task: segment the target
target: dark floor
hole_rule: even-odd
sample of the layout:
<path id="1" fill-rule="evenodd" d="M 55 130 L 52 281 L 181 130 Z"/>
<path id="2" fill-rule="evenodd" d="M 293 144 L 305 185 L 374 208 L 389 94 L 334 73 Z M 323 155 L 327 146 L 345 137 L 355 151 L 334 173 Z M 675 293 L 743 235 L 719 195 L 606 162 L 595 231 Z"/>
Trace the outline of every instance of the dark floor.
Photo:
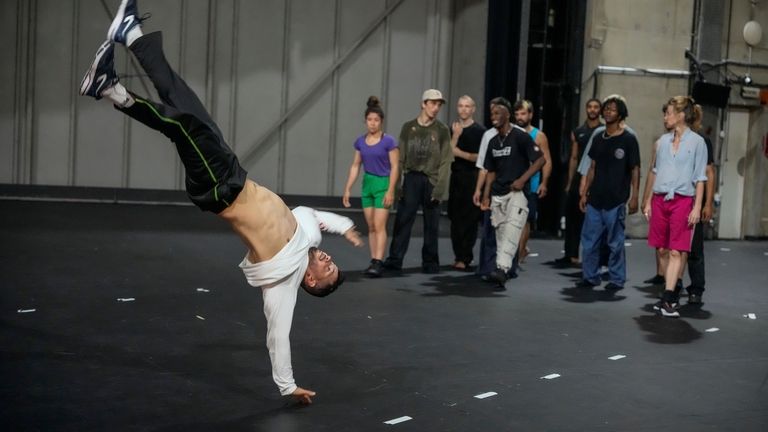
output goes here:
<path id="1" fill-rule="evenodd" d="M 560 256 L 560 241 L 534 240 L 530 246 L 535 254 L 505 292 L 498 292 L 469 274 L 447 271 L 435 276 L 408 270 L 401 276 L 369 281 L 354 274 L 367 265 L 367 250 L 355 249 L 328 235 L 323 244 L 351 276 L 338 293 L 322 300 L 300 293 L 292 330 L 293 364 L 298 384 L 319 392 L 313 405 L 301 408 L 279 397 L 271 379 L 260 290 L 247 286 L 237 266 L 245 249 L 218 219 L 188 207 L 0 201 L 0 422 L 3 430 L 300 431 L 709 431 L 767 431 L 768 422 L 768 242 L 706 242 L 708 289 L 701 309 L 683 307 L 683 319 L 658 318 L 650 310 L 656 290 L 639 282 L 653 273 L 652 253 L 643 240 L 628 240 L 628 288 L 611 297 L 600 289 L 585 293 L 572 289 L 575 270 L 554 270 L 544 262 Z M 418 269 L 421 239 L 415 237 L 405 265 Z M 441 238 L 441 257 L 446 265 L 452 258 L 449 239 Z M 413 419 L 393 426 L 382 422 L 407 415 Z M 498 394 L 483 400 L 473 397 L 486 391 Z M 545 381 L 541 377 L 556 373 L 561 377 Z M 627 357 L 613 362 L 607 358 L 619 354 Z"/>

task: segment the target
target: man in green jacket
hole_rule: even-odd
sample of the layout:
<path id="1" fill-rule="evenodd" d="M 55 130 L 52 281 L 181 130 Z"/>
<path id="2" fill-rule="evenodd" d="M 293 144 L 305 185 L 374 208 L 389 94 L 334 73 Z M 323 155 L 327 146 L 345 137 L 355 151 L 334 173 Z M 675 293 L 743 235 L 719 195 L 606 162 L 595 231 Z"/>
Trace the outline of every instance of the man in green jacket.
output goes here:
<path id="1" fill-rule="evenodd" d="M 398 206 L 389 256 L 385 262 L 385 267 L 392 270 L 401 270 L 404 257 L 407 251 L 414 221 L 419 207 L 423 209 L 424 237 L 422 252 L 422 272 L 427 273 L 437 273 L 439 269 L 438 244 L 438 231 L 440 215 L 440 202 L 447 200 L 451 164 L 453 160 L 452 148 L 450 144 L 450 135 L 448 127 L 436 118 L 445 101 L 439 90 L 429 89 L 422 94 L 421 112 L 418 117 L 404 124 L 399 135 L 400 165 L 403 175 L 401 196 Z"/>

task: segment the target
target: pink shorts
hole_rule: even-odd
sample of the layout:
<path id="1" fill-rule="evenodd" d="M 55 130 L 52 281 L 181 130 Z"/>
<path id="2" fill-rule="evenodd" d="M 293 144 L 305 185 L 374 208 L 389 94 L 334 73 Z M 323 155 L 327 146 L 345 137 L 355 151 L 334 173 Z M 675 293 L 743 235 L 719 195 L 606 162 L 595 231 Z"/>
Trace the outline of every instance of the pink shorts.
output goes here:
<path id="1" fill-rule="evenodd" d="M 694 203 L 694 197 L 675 195 L 673 199 L 668 201 L 664 201 L 664 194 L 654 194 L 651 203 L 651 214 L 648 238 L 648 243 L 651 247 L 690 252 L 694 227 L 687 222 Z"/>

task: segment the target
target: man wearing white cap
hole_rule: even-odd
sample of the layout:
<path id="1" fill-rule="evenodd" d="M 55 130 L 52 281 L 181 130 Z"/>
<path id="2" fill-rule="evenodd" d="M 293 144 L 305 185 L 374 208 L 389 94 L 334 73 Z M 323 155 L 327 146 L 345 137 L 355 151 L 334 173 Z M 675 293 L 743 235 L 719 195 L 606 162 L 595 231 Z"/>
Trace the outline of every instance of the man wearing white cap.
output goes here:
<path id="1" fill-rule="evenodd" d="M 384 263 L 385 267 L 392 270 L 401 270 L 410 239 L 412 229 L 419 206 L 423 211 L 424 239 L 422 250 L 422 271 L 426 273 L 437 273 L 439 269 L 438 246 L 438 231 L 440 215 L 440 202 L 447 199 L 451 165 L 453 156 L 448 127 L 436 118 L 445 101 L 440 91 L 435 89 L 428 89 L 422 94 L 421 111 L 417 118 L 407 122 L 403 125 L 399 136 L 400 162 L 403 178 L 389 256 Z"/>

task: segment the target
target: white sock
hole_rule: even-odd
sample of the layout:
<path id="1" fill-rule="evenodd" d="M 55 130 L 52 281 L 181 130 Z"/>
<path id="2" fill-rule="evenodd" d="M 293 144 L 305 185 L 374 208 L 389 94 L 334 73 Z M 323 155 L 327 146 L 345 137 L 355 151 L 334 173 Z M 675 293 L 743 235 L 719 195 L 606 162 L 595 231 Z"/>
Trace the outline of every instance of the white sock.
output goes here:
<path id="1" fill-rule="evenodd" d="M 122 84 L 118 82 L 113 86 L 103 91 L 101 95 L 104 98 L 108 100 L 115 105 L 123 108 L 127 108 L 131 106 L 135 103 L 135 99 L 128 93 L 126 89 Z"/>
<path id="2" fill-rule="evenodd" d="M 141 25 L 136 25 L 130 30 L 128 32 L 126 36 L 126 47 L 130 47 L 134 41 L 142 36 L 143 36 L 143 34 L 141 30 Z"/>

